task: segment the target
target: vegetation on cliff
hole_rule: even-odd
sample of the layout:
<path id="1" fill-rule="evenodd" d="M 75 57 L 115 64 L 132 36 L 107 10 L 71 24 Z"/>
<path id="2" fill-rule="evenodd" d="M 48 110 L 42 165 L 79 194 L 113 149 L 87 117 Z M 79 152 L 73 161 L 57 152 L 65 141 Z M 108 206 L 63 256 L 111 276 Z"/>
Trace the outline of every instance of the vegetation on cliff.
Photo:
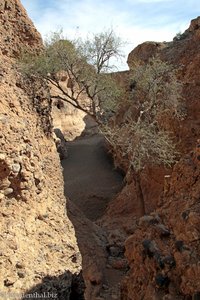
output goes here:
<path id="1" fill-rule="evenodd" d="M 173 140 L 173 133 L 168 132 L 164 127 L 163 121 L 167 114 L 174 118 L 183 118 L 184 114 L 182 109 L 181 98 L 181 85 L 176 76 L 176 71 L 168 64 L 158 59 L 154 58 L 146 65 L 135 68 L 130 75 L 131 81 L 130 86 L 132 90 L 129 102 L 129 107 L 123 119 L 123 122 L 112 127 L 108 126 L 104 127 L 104 131 L 114 149 L 114 153 L 120 153 L 121 157 L 129 162 L 128 171 L 133 173 L 135 178 L 138 194 L 138 198 L 144 203 L 140 183 L 140 172 L 147 165 L 164 165 L 169 168 L 175 163 L 178 154 L 176 150 L 176 146 Z M 146 208 L 143 207 L 144 213 Z"/>

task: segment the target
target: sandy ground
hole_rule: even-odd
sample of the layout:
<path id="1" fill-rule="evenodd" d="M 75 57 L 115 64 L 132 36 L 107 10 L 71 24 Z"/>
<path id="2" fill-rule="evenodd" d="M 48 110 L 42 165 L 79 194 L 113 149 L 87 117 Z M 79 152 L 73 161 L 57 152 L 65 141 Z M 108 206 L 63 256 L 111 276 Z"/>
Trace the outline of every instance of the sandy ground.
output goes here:
<path id="1" fill-rule="evenodd" d="M 123 176 L 115 170 L 112 162 L 107 153 L 104 143 L 104 138 L 99 134 L 83 137 L 67 143 L 68 153 L 68 158 L 62 161 L 65 185 L 65 195 L 70 198 L 90 220 L 94 221 L 103 215 L 104 212 L 109 201 L 121 190 L 122 186 Z"/>
<path id="2" fill-rule="evenodd" d="M 95 134 L 88 133 L 86 129 L 85 135 L 67 143 L 68 153 L 68 158 L 62 160 L 63 171 L 65 184 L 65 194 L 84 214 L 88 219 L 94 222 L 103 216 L 108 203 L 121 189 L 123 185 L 123 175 L 114 169 L 113 163 L 107 152 L 103 136 L 97 133 Z M 117 270 L 110 265 L 110 260 L 119 259 L 111 257 L 107 253 L 107 262 L 104 267 L 104 276 L 103 283 L 100 294 L 100 298 L 93 297 L 89 300 L 98 299 L 109 300 L 116 299 L 120 299 L 120 295 L 119 284 L 124 274 L 124 270 Z M 89 261 L 87 257 L 88 255 L 84 245 L 85 243 L 83 236 L 83 231 L 79 228 L 80 224 L 76 228 L 76 232 L 80 249 L 83 247 L 82 255 L 85 256 L 84 261 Z M 88 232 L 89 238 L 91 245 L 94 241 L 91 232 Z M 96 255 L 93 259 L 98 260 L 99 250 L 96 249 Z M 107 243 L 105 239 L 101 246 L 104 250 Z M 104 232 L 103 227 L 101 232 Z"/>

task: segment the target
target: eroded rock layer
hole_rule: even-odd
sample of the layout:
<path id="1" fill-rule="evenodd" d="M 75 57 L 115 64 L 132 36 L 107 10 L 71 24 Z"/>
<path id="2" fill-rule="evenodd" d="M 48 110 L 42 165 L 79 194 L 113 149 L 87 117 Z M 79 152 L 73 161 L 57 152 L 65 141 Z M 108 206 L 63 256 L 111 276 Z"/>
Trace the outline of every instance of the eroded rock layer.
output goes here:
<path id="1" fill-rule="evenodd" d="M 0 39 L 0 59 L 1 63 L 0 72 L 0 188 L 1 215 L 0 229 L 0 284 L 1 298 L 7 295 L 8 299 L 14 296 L 17 300 L 21 298 L 22 293 L 41 292 L 52 292 L 59 295 L 60 299 L 68 299 L 74 278 L 74 274 L 78 274 L 81 270 L 81 256 L 77 244 L 74 229 L 66 214 L 66 200 L 63 194 L 63 181 L 59 158 L 56 149 L 52 136 L 51 128 L 52 128 L 50 113 L 51 107 L 48 93 L 42 85 L 38 83 L 39 88 L 37 96 L 34 100 L 31 91 L 24 84 L 21 76 L 16 69 L 16 57 L 23 48 L 27 47 L 37 51 L 42 47 L 41 38 L 18 0 L 4 1 L 0 0 L 0 24 L 1 28 Z"/>

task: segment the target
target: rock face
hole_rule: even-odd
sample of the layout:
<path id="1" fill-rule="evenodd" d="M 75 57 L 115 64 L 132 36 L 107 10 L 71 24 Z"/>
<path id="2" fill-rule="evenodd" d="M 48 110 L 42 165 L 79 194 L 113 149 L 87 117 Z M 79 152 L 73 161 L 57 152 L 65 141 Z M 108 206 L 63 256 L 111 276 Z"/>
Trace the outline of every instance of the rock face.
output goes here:
<path id="1" fill-rule="evenodd" d="M 58 128 L 63 134 L 67 141 L 68 140 L 73 140 L 77 137 L 81 135 L 81 134 L 84 130 L 86 125 L 84 121 L 84 117 L 87 115 L 85 113 L 75 108 L 63 101 L 55 100 L 53 102 L 52 109 L 53 125 L 56 131 Z"/>
<path id="2" fill-rule="evenodd" d="M 200 145 L 198 144 L 195 150 L 191 154 L 184 157 L 175 167 L 163 198 L 163 207 L 150 215 L 140 218 L 137 228 L 132 236 L 126 240 L 126 255 L 129 261 L 130 269 L 129 274 L 124 281 L 123 294 L 122 299 L 186 299 L 186 297 L 194 299 L 199 295 L 200 287 L 200 276 L 199 259 L 200 247 L 199 240 L 200 234 L 199 230 L 200 226 L 200 210 L 199 205 L 200 187 L 199 183 L 200 175 Z"/>
<path id="3" fill-rule="evenodd" d="M 21 4 L 19 0 L 0 0 L 0 20 L 1 24 L 0 41 L 0 51 L 4 56 L 15 57 L 19 55 L 21 50 L 27 47 L 33 51 L 37 51 L 38 49 L 42 47 L 41 39 L 40 35 L 35 28 L 31 20 L 27 17 L 27 13 Z"/>
<path id="4" fill-rule="evenodd" d="M 87 130 L 87 134 L 93 133 L 97 133 L 97 128 L 96 123 L 90 117 L 89 120 L 86 113 L 74 107 L 70 104 L 57 98 L 57 99 L 53 100 L 52 106 L 52 110 L 53 126 L 56 131 L 60 130 L 62 132 L 63 136 L 67 141 L 71 141 L 85 133 Z M 70 85 L 71 81 L 67 75 L 60 72 L 60 84 L 65 91 L 70 95 L 72 91 Z M 82 94 L 78 97 L 80 102 L 83 107 L 88 107 L 90 103 L 90 100 L 86 94 Z M 61 92 L 55 87 L 51 85 L 51 94 L 54 96 L 58 96 Z M 80 92 L 78 85 L 74 86 L 75 93 Z"/>
<path id="5" fill-rule="evenodd" d="M 134 69 L 134 67 L 145 63 L 151 58 L 157 56 L 163 60 L 179 68 L 179 78 L 183 85 L 183 95 L 184 109 L 187 113 L 186 117 L 183 121 L 177 122 L 167 119 L 162 121 L 164 126 L 170 131 L 174 132 L 176 137 L 176 141 L 178 145 L 180 153 L 185 154 L 192 150 L 196 142 L 200 135 L 200 106 L 199 97 L 200 91 L 199 83 L 200 73 L 199 69 L 200 59 L 200 35 L 199 18 L 191 21 L 191 25 L 178 39 L 176 38 L 173 42 L 165 43 L 146 42 L 138 46 L 129 54 L 128 61 L 130 69 Z M 164 182 L 167 180 L 165 176 L 170 174 L 172 170 L 166 170 L 162 167 L 152 168 L 148 167 L 141 173 L 142 188 L 147 214 L 157 208 L 160 203 L 160 197 L 163 190 Z M 137 205 L 128 203 L 130 198 L 131 203 L 137 201 L 132 183 L 133 179 L 130 174 L 127 178 L 127 182 L 130 187 L 130 191 L 126 188 L 121 194 L 121 202 L 119 195 L 116 204 L 112 203 L 108 214 L 116 216 L 117 211 L 120 211 L 130 206 L 136 207 Z M 115 122 L 119 123 L 123 122 L 123 116 L 125 116 L 128 108 L 124 105 L 121 110 L 121 114 L 117 116 Z M 116 153 L 116 164 L 119 165 L 126 170 L 126 162 L 122 162 L 122 158 L 118 157 L 118 153 Z M 126 197 L 128 192 L 132 197 Z M 127 81 L 123 84 L 127 87 Z M 129 215 L 132 218 L 131 210 Z M 138 216 L 138 211 L 136 213 Z"/>
<path id="6" fill-rule="evenodd" d="M 0 198 L 1 205 L 0 258 L 1 269 L 0 274 L 0 282 L 1 298 L 5 298 L 10 293 L 16 295 L 15 299 L 20 299 L 22 293 L 49 291 L 59 295 L 59 299 L 68 299 L 72 285 L 72 281 L 75 275 L 81 271 L 81 256 L 77 244 L 74 229 L 66 214 L 66 200 L 63 193 L 63 181 L 59 159 L 51 132 L 50 102 L 48 94 L 40 83 L 36 99 L 30 98 L 31 92 L 14 66 L 15 58 L 23 47 L 30 47 L 34 51 L 42 47 L 40 36 L 27 16 L 25 11 L 18 0 L 4 1 L 0 0 L 0 22 L 1 26 L 0 41 L 0 58 L 1 62 L 0 79 L 1 88 L 0 93 Z"/>
<path id="7" fill-rule="evenodd" d="M 138 46 L 129 54 L 128 61 L 129 67 L 132 68 L 137 65 L 146 63 L 151 58 L 157 56 L 171 64 L 179 68 L 179 78 L 183 84 L 183 96 L 186 105 L 185 109 L 187 112 L 187 118 L 182 122 L 171 129 L 176 132 L 178 142 L 181 143 L 181 152 L 187 153 L 189 151 L 193 148 L 200 134 L 199 119 L 200 121 L 200 106 L 199 99 L 200 87 L 199 85 L 200 71 L 198 67 L 200 62 L 200 25 L 199 27 L 200 17 L 196 19 L 192 20 L 190 26 L 179 38 L 175 38 L 173 42 L 165 43 L 146 42 Z"/>
<path id="8" fill-rule="evenodd" d="M 127 62 L 130 69 L 132 69 L 142 63 L 143 64 L 148 62 L 149 58 L 156 56 L 162 49 L 166 47 L 167 43 L 148 42 L 144 42 L 136 47 L 128 56 Z"/>
<path id="9" fill-rule="evenodd" d="M 122 299 L 136 300 L 145 299 L 198 299 L 200 294 L 199 253 L 199 215 L 200 211 L 199 204 L 200 191 L 199 178 L 200 167 L 199 142 L 196 147 L 196 143 L 200 135 L 200 118 L 199 85 L 200 75 L 199 71 L 200 57 L 200 18 L 191 21 L 190 27 L 181 36 L 174 38 L 174 42 L 166 43 L 158 43 L 150 42 L 144 43 L 135 48 L 129 55 L 128 62 L 131 69 L 138 65 L 147 63 L 150 58 L 157 56 L 179 68 L 178 76 L 183 83 L 183 98 L 187 115 L 185 119 L 176 124 L 168 120 L 164 120 L 166 126 L 174 132 L 183 158 L 174 166 L 173 171 L 160 168 L 148 168 L 141 173 L 142 185 L 147 215 L 138 219 L 141 215 L 137 197 L 135 195 L 135 187 L 131 174 L 127 176 L 127 184 L 116 200 L 112 201 L 103 222 L 124 231 L 124 235 L 133 234 L 126 240 L 125 247 L 130 269 L 122 287 Z M 123 118 L 119 116 L 116 122 L 121 122 Z M 118 161 L 120 165 L 120 157 L 116 157 Z"/>

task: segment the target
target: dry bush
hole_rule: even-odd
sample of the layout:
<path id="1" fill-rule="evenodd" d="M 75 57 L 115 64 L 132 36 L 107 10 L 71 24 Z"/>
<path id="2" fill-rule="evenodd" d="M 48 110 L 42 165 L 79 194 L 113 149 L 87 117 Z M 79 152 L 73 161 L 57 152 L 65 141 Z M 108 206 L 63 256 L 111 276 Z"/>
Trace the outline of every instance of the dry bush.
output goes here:
<path id="1" fill-rule="evenodd" d="M 131 93 L 131 97 L 129 101 L 129 109 L 126 113 L 126 116 L 121 124 L 112 127 L 108 126 L 104 126 L 102 130 L 112 145 L 114 151 L 118 152 L 122 158 L 128 160 L 129 164 L 129 168 L 131 168 L 137 173 L 147 165 L 164 165 L 168 167 L 172 166 L 175 162 L 178 155 L 173 139 L 173 133 L 164 130 L 158 120 L 162 119 L 162 116 L 167 114 L 175 118 L 183 118 L 184 114 L 182 108 L 182 100 L 181 93 L 182 87 L 176 76 L 176 71 L 173 67 L 158 59 L 151 59 L 147 65 L 140 66 L 134 70 L 131 76 L 131 83 L 134 88 Z M 127 113 L 133 111 L 133 107 L 136 112 L 134 115 Z"/>
<path id="2" fill-rule="evenodd" d="M 114 152 L 119 152 L 121 155 L 121 157 L 129 162 L 129 168 L 133 168 L 136 173 L 142 169 L 146 164 L 153 165 L 165 165 L 166 167 L 170 167 L 173 165 L 177 158 L 178 153 L 172 138 L 170 138 L 169 134 L 162 130 L 158 130 L 156 126 L 152 124 L 148 125 L 143 122 L 138 124 L 133 121 L 127 121 L 123 127 L 116 126 L 113 128 L 107 127 L 109 126 L 104 126 L 103 131 L 111 144 L 113 148 Z"/>
<path id="3" fill-rule="evenodd" d="M 144 215 L 146 213 L 143 193 L 141 185 L 140 172 L 148 165 L 163 165 L 167 167 L 171 167 L 176 162 L 178 155 L 176 150 L 176 146 L 173 141 L 173 133 L 168 132 L 163 129 L 162 125 L 159 121 L 167 114 L 173 118 L 184 118 L 182 107 L 181 86 L 176 77 L 176 71 L 166 63 L 156 59 L 151 59 L 147 65 L 139 67 L 133 71 L 131 78 L 132 93 L 129 102 L 129 107 L 124 115 L 123 123 L 117 124 L 114 122 L 114 126 L 103 126 L 102 130 L 112 146 L 114 152 L 122 161 L 121 163 L 128 166 L 127 174 L 132 174 L 135 185 L 137 198 L 141 205 L 141 211 Z"/>
<path id="4" fill-rule="evenodd" d="M 135 83 L 131 98 L 140 113 L 142 113 L 142 119 L 146 122 L 153 123 L 160 115 L 168 113 L 176 118 L 184 118 L 185 115 L 183 109 L 183 100 L 181 95 L 182 91 L 182 83 L 178 81 L 177 76 L 177 70 L 173 66 L 166 63 L 157 58 L 152 58 L 148 64 L 137 67 L 135 70 L 132 70 L 131 81 Z"/>

